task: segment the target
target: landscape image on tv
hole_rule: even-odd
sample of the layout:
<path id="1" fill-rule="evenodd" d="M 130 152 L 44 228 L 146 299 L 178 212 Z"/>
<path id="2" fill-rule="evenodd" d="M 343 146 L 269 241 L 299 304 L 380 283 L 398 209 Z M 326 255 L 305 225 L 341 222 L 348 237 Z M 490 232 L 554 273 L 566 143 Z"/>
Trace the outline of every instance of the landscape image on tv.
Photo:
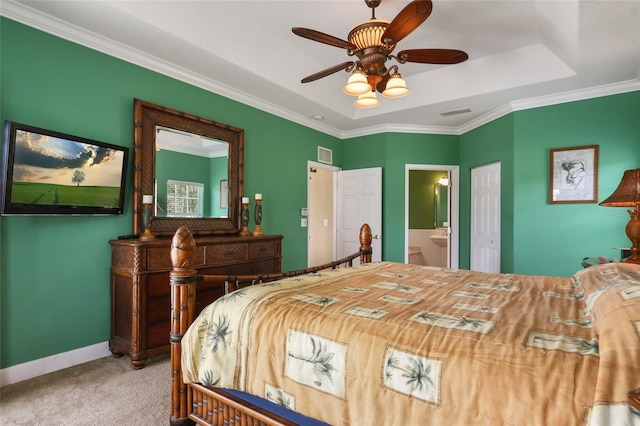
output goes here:
<path id="1" fill-rule="evenodd" d="M 28 131 L 16 128 L 11 203 L 59 206 L 119 207 L 124 155 L 124 151 Z"/>

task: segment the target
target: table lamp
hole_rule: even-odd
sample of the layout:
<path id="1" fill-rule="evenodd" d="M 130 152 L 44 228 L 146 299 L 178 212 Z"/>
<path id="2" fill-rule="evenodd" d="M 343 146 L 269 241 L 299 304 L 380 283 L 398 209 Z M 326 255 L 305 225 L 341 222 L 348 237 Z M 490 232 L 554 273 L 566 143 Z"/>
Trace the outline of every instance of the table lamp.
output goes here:
<path id="1" fill-rule="evenodd" d="M 630 215 L 630 220 L 626 226 L 626 233 L 632 244 L 630 251 L 631 255 L 623 261 L 626 262 L 640 264 L 640 168 L 638 169 L 628 170 L 624 172 L 622 179 L 617 188 L 610 196 L 600 203 L 601 206 L 614 207 L 634 207 L 634 210 L 627 210 Z"/>

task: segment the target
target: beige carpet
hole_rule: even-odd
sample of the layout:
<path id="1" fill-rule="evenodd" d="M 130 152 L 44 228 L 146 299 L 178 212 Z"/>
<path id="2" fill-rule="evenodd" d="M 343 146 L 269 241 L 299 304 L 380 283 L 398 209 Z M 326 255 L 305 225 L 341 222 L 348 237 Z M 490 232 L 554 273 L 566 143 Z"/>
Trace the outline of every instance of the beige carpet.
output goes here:
<path id="1" fill-rule="evenodd" d="M 0 425 L 58 426 L 79 425 L 128 425 L 143 426 L 168 425 L 170 412 L 170 369 L 168 356 L 152 357 L 144 369 L 132 370 L 127 357 L 117 358 L 107 357 L 0 388 Z"/>

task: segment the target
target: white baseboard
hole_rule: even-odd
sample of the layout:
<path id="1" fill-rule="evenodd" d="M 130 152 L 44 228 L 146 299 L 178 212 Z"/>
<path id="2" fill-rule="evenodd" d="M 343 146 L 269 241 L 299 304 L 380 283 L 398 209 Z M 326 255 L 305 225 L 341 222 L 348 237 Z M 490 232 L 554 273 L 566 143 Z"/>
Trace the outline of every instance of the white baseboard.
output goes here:
<path id="1" fill-rule="evenodd" d="M 100 343 L 39 359 L 16 365 L 0 370 L 0 387 L 16 383 L 49 373 L 111 355 L 107 341 Z"/>

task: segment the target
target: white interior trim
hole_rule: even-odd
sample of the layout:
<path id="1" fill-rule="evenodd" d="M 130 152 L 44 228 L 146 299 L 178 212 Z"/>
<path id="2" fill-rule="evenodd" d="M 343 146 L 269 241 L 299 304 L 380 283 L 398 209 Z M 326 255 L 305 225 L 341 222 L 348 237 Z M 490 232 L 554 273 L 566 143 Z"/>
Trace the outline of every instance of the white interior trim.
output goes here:
<path id="1" fill-rule="evenodd" d="M 57 354 L 16 365 L 0 370 L 0 387 L 2 387 L 53 372 L 101 358 L 112 355 L 108 347 L 108 340 L 97 344 Z"/>

